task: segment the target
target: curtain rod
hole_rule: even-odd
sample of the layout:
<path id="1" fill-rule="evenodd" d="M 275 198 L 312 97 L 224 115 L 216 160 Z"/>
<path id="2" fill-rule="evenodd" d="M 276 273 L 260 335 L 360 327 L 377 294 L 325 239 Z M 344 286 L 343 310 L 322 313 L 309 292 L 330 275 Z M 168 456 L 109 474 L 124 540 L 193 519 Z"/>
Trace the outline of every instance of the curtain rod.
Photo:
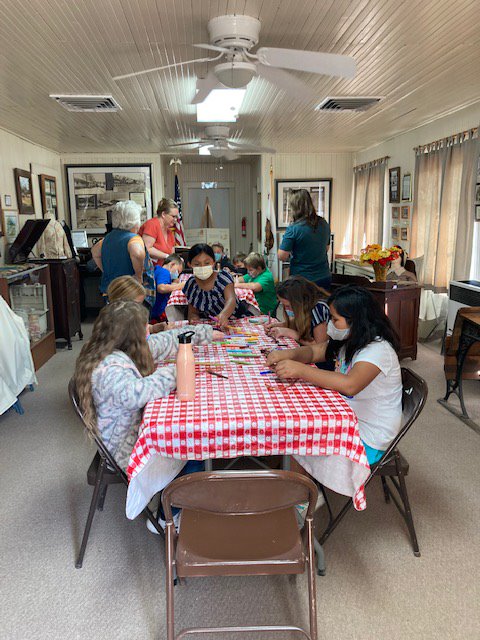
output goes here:
<path id="1" fill-rule="evenodd" d="M 354 166 L 353 169 L 354 172 L 360 171 L 373 167 L 380 165 L 378 164 L 386 163 L 390 157 L 391 156 L 384 156 L 386 157 L 379 158 L 360 165 Z"/>
<path id="2" fill-rule="evenodd" d="M 455 144 L 460 144 L 465 141 L 478 137 L 478 126 L 440 139 L 414 148 L 414 152 L 417 154 L 423 153 L 427 153 L 438 150 L 442 148 L 451 146 Z"/>

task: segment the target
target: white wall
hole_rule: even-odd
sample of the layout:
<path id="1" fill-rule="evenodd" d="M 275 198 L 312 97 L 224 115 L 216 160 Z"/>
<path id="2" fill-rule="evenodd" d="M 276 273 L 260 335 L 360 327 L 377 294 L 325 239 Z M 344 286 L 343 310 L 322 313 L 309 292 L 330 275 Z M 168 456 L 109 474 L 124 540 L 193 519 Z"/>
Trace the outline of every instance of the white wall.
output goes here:
<path id="1" fill-rule="evenodd" d="M 20 228 L 29 219 L 42 217 L 38 174 L 43 173 L 55 176 L 57 180 L 59 218 L 63 219 L 64 215 L 63 200 L 63 186 L 61 178 L 61 166 L 59 154 L 23 139 L 15 135 L 0 129 L 0 189 L 1 205 L 3 209 L 14 209 L 18 212 L 14 173 L 14 169 L 32 170 L 32 182 L 35 216 L 29 216 L 19 215 Z M 5 263 L 5 243 L 4 238 L 0 238 L 0 265 Z M 4 195 L 10 195 L 12 202 L 11 207 L 5 207 Z"/>

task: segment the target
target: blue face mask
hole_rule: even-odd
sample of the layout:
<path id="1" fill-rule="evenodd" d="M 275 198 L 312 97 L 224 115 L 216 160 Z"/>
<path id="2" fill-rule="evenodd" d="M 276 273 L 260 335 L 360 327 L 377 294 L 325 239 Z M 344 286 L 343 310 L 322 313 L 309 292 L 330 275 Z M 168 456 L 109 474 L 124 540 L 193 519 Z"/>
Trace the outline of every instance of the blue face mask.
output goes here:
<path id="1" fill-rule="evenodd" d="M 285 309 L 285 312 L 288 317 L 293 319 L 295 316 L 294 311 L 290 309 Z"/>
<path id="2" fill-rule="evenodd" d="M 214 254 L 215 258 L 216 263 L 217 262 L 221 261 L 222 257 L 222 254 L 220 253 L 216 253 Z"/>
<path id="3" fill-rule="evenodd" d="M 179 275 L 178 271 L 173 271 L 169 272 L 171 273 L 171 279 L 174 280 L 178 278 L 179 276 Z"/>

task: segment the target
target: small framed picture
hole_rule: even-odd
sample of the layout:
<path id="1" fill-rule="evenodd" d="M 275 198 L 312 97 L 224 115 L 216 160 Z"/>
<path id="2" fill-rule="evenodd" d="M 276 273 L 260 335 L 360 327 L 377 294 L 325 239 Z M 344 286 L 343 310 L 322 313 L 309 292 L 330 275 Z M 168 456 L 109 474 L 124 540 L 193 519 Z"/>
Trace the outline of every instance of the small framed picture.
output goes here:
<path id="1" fill-rule="evenodd" d="M 392 240 L 397 241 L 398 241 L 399 237 L 399 228 L 397 227 L 392 227 L 391 230 L 391 234 Z"/>
<path id="2" fill-rule="evenodd" d="M 480 184 L 476 184 L 475 197 L 475 201 L 479 203 L 480 203 Z"/>
<path id="3" fill-rule="evenodd" d="M 401 209 L 401 220 L 408 221 L 410 218 L 410 207 L 408 206 L 402 206 Z"/>
<path id="4" fill-rule="evenodd" d="M 392 209 L 392 219 L 396 220 L 400 219 L 400 207 L 396 206 L 393 206 Z"/>
<path id="5" fill-rule="evenodd" d="M 400 167 L 396 167 L 389 170 L 389 203 L 400 203 Z"/>
<path id="6" fill-rule="evenodd" d="M 402 227 L 400 230 L 400 237 L 402 241 L 408 241 L 409 239 L 409 228 L 407 227 Z"/>
<path id="7" fill-rule="evenodd" d="M 45 204 L 46 212 L 48 212 L 52 210 L 52 199 L 51 195 L 45 195 Z"/>
<path id="8" fill-rule="evenodd" d="M 56 196 L 51 196 L 51 200 L 52 208 L 56 208 L 57 204 L 57 201 Z"/>
<path id="9" fill-rule="evenodd" d="M 15 167 L 14 171 L 18 208 L 20 214 L 27 215 L 33 215 L 35 212 L 33 200 L 32 183 L 31 172 L 16 168 Z"/>
<path id="10" fill-rule="evenodd" d="M 411 174 L 406 172 L 403 176 L 402 181 L 402 201 L 411 201 L 412 185 L 411 178 Z"/>
<path id="11" fill-rule="evenodd" d="M 11 195 L 5 195 L 4 197 L 5 207 L 10 207 L 12 203 Z"/>
<path id="12" fill-rule="evenodd" d="M 16 210 L 9 210 L 11 211 L 4 210 L 2 218 L 3 220 L 3 224 L 2 226 L 6 241 L 9 244 L 13 243 L 18 234 L 20 230 L 19 225 L 19 219 L 18 214 Z"/>
<path id="13" fill-rule="evenodd" d="M 475 221 L 479 221 L 480 223 L 480 204 L 477 204 L 475 207 Z"/>

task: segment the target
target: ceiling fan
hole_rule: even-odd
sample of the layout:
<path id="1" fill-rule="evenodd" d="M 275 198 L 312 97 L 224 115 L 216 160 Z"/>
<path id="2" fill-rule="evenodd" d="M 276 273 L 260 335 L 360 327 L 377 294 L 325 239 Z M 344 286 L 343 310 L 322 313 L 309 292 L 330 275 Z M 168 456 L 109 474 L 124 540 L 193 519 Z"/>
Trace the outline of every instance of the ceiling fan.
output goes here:
<path id="1" fill-rule="evenodd" d="M 202 103 L 212 90 L 225 87 L 236 88 L 244 87 L 255 77 L 263 78 L 276 85 L 298 101 L 303 102 L 315 97 L 315 92 L 306 84 L 284 69 L 296 70 L 330 76 L 353 78 L 356 70 L 355 60 L 349 56 L 311 51 L 265 47 L 260 47 L 255 54 L 249 52 L 258 43 L 261 24 L 258 19 L 245 15 L 224 15 L 211 19 L 208 23 L 210 44 L 196 44 L 195 47 L 217 52 L 218 56 L 175 63 L 114 77 L 115 81 L 169 68 L 193 64 L 197 62 L 212 62 L 216 63 L 204 78 L 197 78 L 197 92 L 190 104 Z"/>
<path id="2" fill-rule="evenodd" d="M 193 149 L 198 149 L 203 147 L 207 147 L 210 155 L 216 158 L 224 157 L 228 160 L 234 160 L 238 158 L 240 153 L 275 153 L 275 149 L 258 146 L 254 147 L 240 143 L 235 140 L 229 139 L 229 127 L 215 125 L 206 127 L 204 136 L 199 139 L 188 142 L 170 145 L 169 148 L 173 148 L 190 146 Z"/>

